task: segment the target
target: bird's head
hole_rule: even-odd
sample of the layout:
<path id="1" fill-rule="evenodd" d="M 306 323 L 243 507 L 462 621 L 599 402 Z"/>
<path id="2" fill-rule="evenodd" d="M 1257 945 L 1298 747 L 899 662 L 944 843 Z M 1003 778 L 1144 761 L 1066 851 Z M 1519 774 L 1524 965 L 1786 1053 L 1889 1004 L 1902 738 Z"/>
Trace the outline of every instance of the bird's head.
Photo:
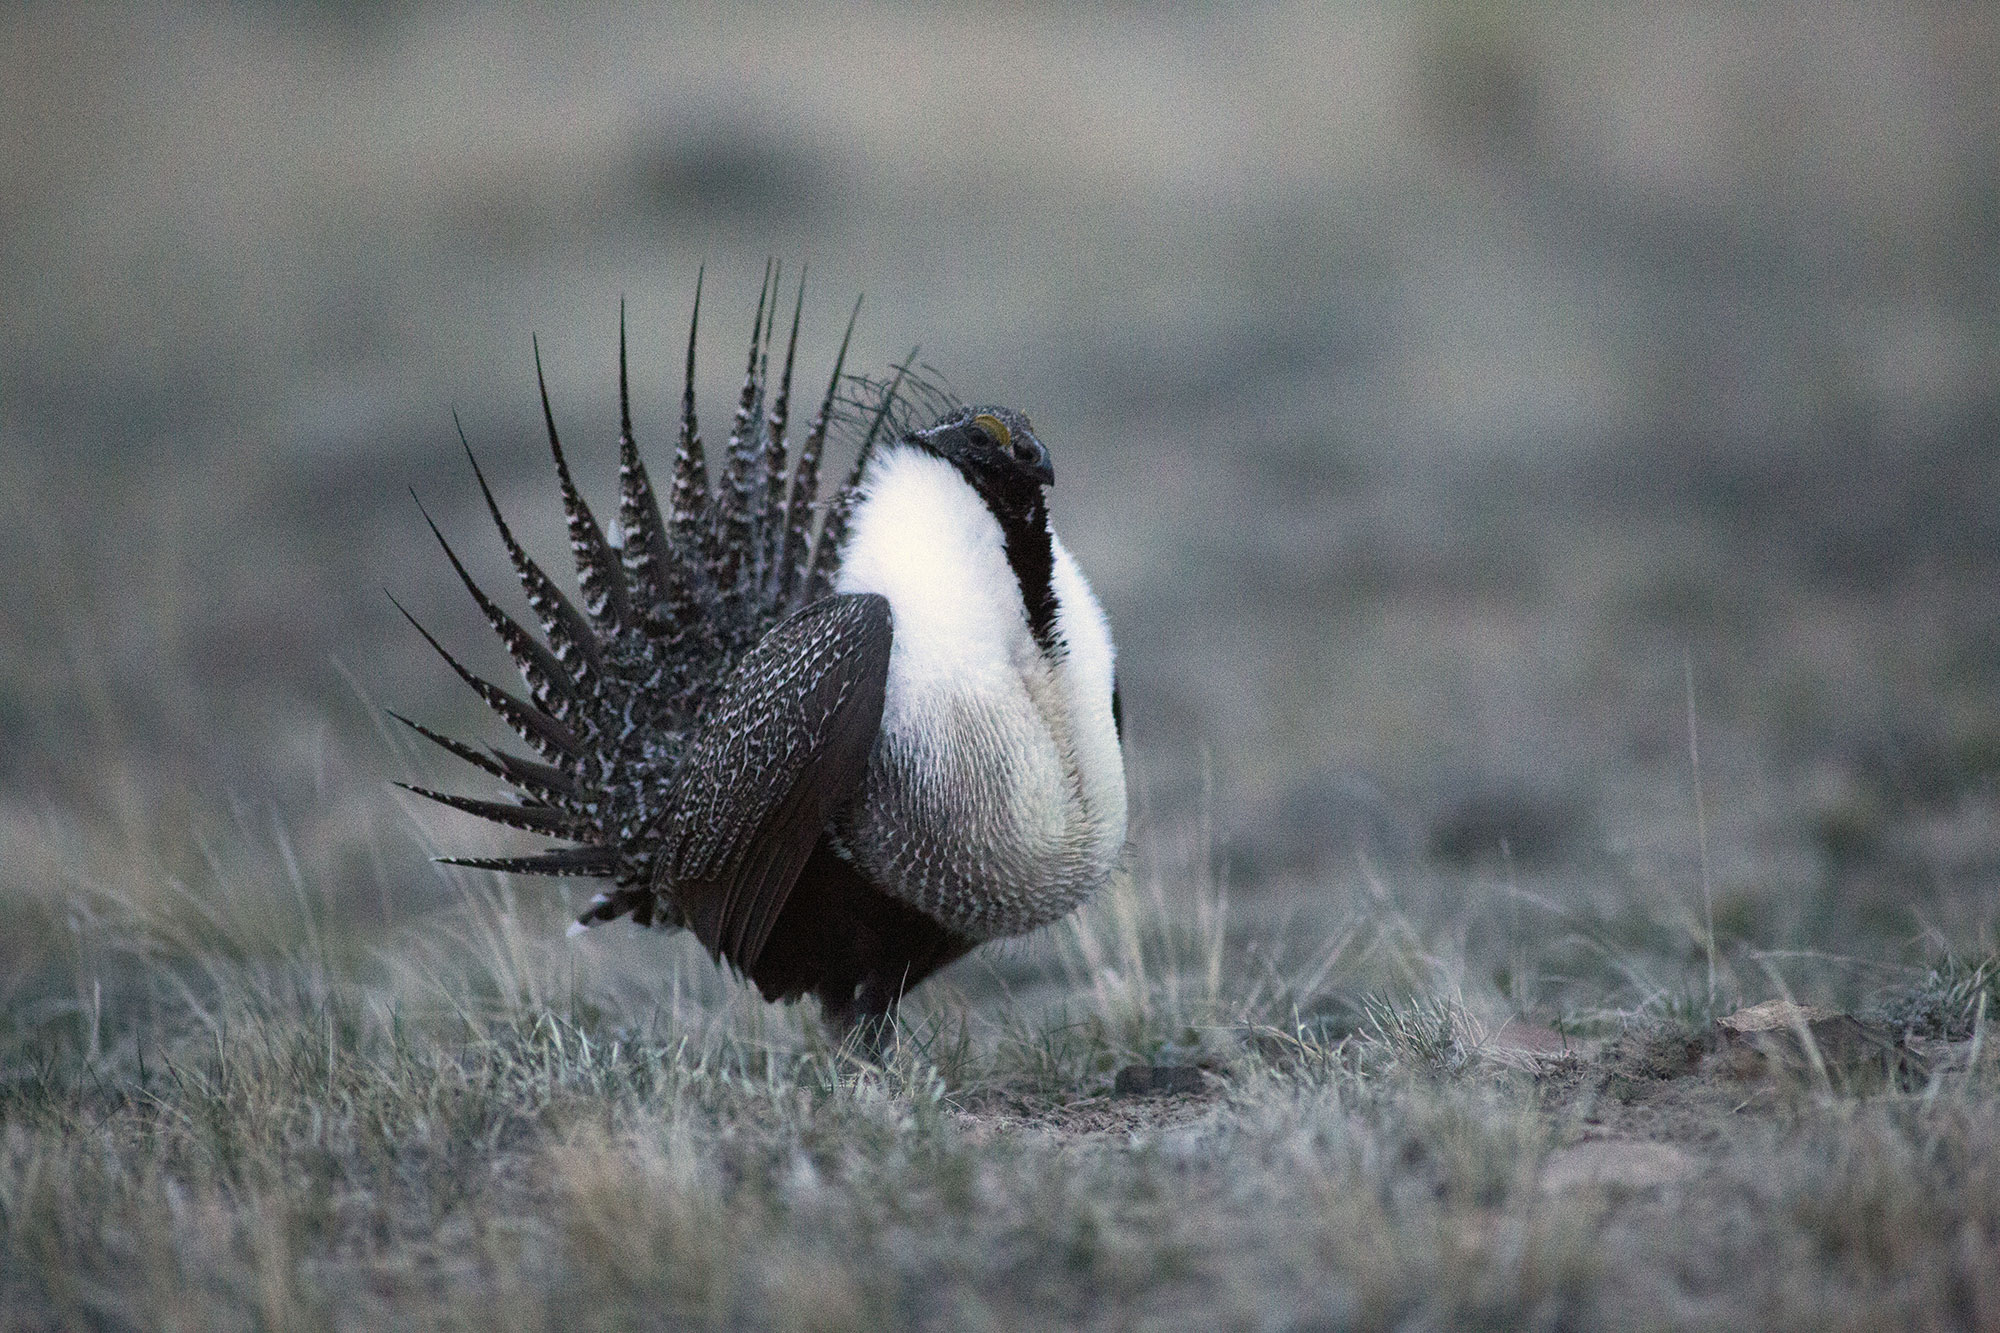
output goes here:
<path id="1" fill-rule="evenodd" d="M 1050 456 L 1025 416 L 1011 409 L 994 406 L 971 406 L 957 410 L 928 429 L 912 432 L 905 442 L 952 464 L 997 513 L 1005 517 L 1024 517 L 1044 510 L 1043 490 L 1054 482 Z"/>

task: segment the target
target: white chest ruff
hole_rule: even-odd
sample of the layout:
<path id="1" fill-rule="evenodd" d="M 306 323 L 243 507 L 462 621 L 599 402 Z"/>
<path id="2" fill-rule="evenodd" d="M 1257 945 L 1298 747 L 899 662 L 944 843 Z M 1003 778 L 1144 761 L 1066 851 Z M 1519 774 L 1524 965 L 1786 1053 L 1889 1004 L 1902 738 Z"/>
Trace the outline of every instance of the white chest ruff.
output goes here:
<path id="1" fill-rule="evenodd" d="M 1056 650 L 1046 654 L 1032 635 L 998 522 L 949 462 L 901 445 L 872 460 L 843 555 L 838 591 L 882 593 L 890 602 L 894 631 L 882 723 L 861 794 L 841 823 L 842 842 L 858 864 L 886 891 L 965 935 L 985 939 L 1032 930 L 1071 912 L 1110 878 L 1125 845 L 1126 805 L 1122 753 L 1112 716 L 1113 648 L 1103 612 L 1069 553 L 1055 540 Z"/>

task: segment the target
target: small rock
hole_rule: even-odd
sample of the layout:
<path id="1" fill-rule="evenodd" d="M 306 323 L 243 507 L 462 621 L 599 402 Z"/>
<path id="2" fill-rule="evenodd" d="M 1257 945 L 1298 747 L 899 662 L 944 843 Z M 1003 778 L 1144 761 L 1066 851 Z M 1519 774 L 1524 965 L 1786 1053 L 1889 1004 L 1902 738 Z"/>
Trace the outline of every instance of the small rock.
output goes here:
<path id="1" fill-rule="evenodd" d="M 1487 1045 L 1504 1052 L 1542 1056 L 1567 1054 L 1576 1049 L 1576 1044 L 1554 1029 L 1513 1017 L 1506 1022 L 1488 1038 Z"/>
<path id="2" fill-rule="evenodd" d="M 1891 1084 L 1908 1088 L 1922 1083 L 1928 1076 L 1927 1062 L 1904 1044 L 1890 1025 L 1777 999 L 1715 1020 L 1716 1065 L 1724 1075 L 1744 1081 L 1780 1077 L 1811 1081 L 1823 1067 L 1829 1086 L 1841 1092 L 1868 1092 Z"/>
<path id="3" fill-rule="evenodd" d="M 1775 1000 L 1742 1009 L 1715 1021 L 1720 1034 L 1741 1036 L 1752 1033 L 1795 1029 L 1800 1023 L 1809 1024 L 1840 1016 L 1836 1012 L 1785 1000 Z"/>
<path id="4" fill-rule="evenodd" d="M 1119 1070 L 1114 1081 L 1114 1097 L 1158 1096 L 1202 1092 L 1205 1086 L 1201 1069 L 1190 1066 L 1166 1065 L 1132 1065 Z"/>

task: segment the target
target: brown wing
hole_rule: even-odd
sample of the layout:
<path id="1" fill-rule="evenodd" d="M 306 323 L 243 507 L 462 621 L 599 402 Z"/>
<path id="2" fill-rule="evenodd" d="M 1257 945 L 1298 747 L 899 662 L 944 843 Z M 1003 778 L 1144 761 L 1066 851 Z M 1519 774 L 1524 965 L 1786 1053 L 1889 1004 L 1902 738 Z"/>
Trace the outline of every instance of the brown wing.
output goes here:
<path id="1" fill-rule="evenodd" d="M 670 796 L 676 815 L 670 843 L 656 873 L 654 890 L 678 903 L 682 917 L 710 951 L 746 972 L 754 965 L 791 890 L 828 821 L 859 789 L 880 723 L 892 636 L 889 604 L 877 594 L 831 596 L 814 602 L 772 629 L 742 658 L 705 712 L 703 729 L 690 741 Z"/>

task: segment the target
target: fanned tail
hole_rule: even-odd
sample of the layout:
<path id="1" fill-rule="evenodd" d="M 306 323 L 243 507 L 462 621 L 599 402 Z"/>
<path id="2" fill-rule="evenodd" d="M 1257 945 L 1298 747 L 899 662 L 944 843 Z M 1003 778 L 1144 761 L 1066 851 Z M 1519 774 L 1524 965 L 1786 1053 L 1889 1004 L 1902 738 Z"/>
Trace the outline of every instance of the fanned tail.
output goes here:
<path id="1" fill-rule="evenodd" d="M 465 797 L 398 781 L 397 786 L 437 803 L 506 826 L 546 835 L 569 838 L 583 836 L 586 830 L 579 819 L 555 807 L 514 803 Z"/>
<path id="2" fill-rule="evenodd" d="M 723 472 L 711 487 L 698 424 L 694 381 L 703 279 L 698 274 L 690 323 L 670 491 L 665 508 L 641 456 L 633 421 L 625 312 L 621 302 L 618 349 L 618 491 L 615 528 L 607 535 L 578 488 L 558 432 L 538 343 L 533 344 L 538 396 L 581 596 L 579 607 L 527 553 L 507 523 L 475 453 L 458 430 L 478 488 L 540 631 L 539 639 L 482 590 L 430 514 L 418 506 L 451 567 L 523 676 L 525 699 L 473 674 L 398 602 L 396 607 L 536 757 L 469 745 L 394 712 L 396 721 L 503 786 L 511 794 L 497 799 L 404 784 L 415 795 L 488 821 L 568 843 L 534 855 L 442 858 L 450 864 L 510 873 L 607 877 L 613 883 L 579 919 L 586 923 L 629 916 L 643 924 L 681 924 L 674 904 L 653 888 L 652 868 L 667 810 L 661 806 L 701 711 L 738 657 L 795 608 L 827 594 L 836 575 L 854 492 L 870 455 L 884 438 L 911 428 L 912 413 L 950 400 L 915 370 L 915 351 L 884 383 L 849 377 L 845 368 L 861 304 L 850 313 L 821 403 L 795 453 L 788 441 L 805 287 L 802 273 L 776 382 L 770 376 L 779 315 L 779 265 L 766 266 Z M 819 489 L 825 455 L 837 438 L 855 440 L 855 461 L 843 486 L 823 503 Z"/>

